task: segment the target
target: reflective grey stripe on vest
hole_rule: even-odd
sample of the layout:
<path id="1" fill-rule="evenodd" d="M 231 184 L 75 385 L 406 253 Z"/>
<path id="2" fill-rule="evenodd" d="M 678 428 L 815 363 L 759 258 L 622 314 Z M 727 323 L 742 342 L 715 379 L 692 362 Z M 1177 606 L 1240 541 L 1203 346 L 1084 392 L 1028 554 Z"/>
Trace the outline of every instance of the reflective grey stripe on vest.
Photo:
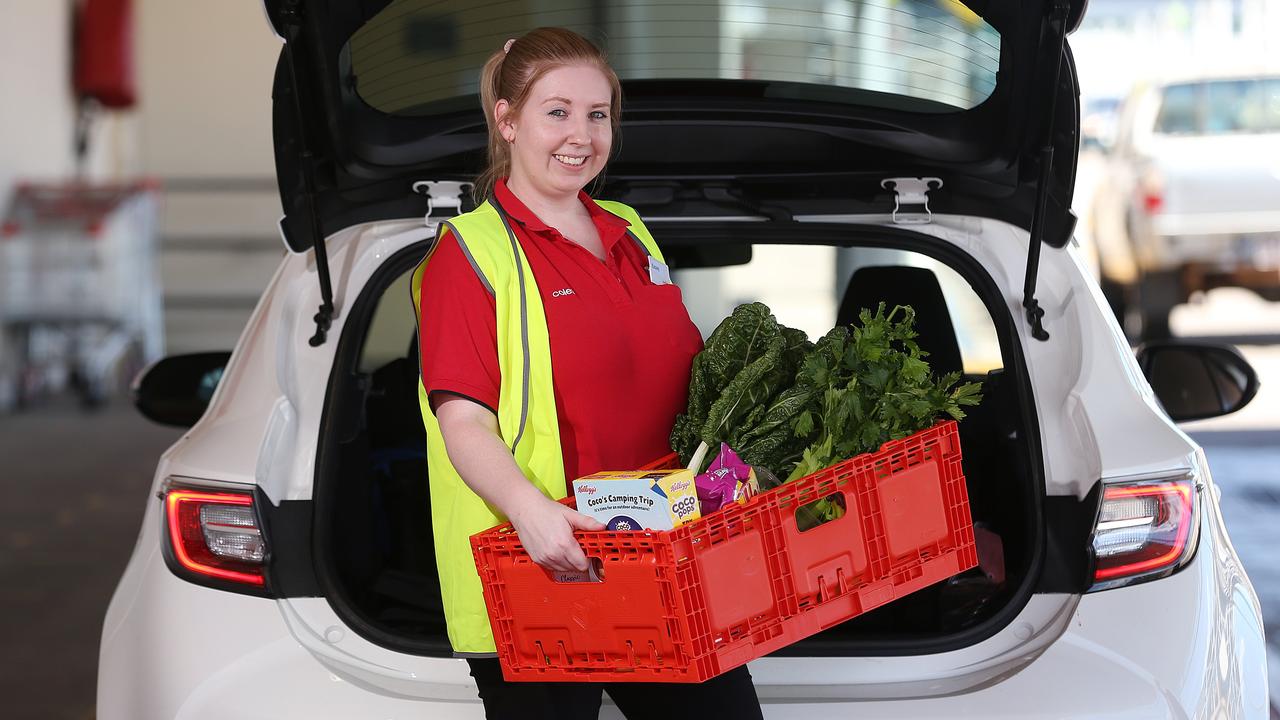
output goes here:
<path id="1" fill-rule="evenodd" d="M 492 203 L 508 235 L 511 245 L 516 272 L 519 279 L 521 319 L 521 338 L 523 359 L 522 398 L 519 428 L 515 440 L 511 446 L 511 451 L 514 456 L 519 443 L 522 438 L 527 421 L 529 406 L 530 384 L 530 353 L 528 333 L 527 300 L 525 293 L 525 280 L 516 240 L 505 213 L 496 202 Z M 494 289 L 486 276 L 480 269 L 462 236 L 453 224 L 446 221 L 441 223 L 454 234 L 463 253 L 475 273 L 491 296 L 497 297 Z"/>
<path id="2" fill-rule="evenodd" d="M 460 248 L 475 273 L 491 296 L 496 296 L 495 292 L 488 279 L 480 269 L 462 236 L 452 223 L 445 221 L 440 224 L 448 228 L 454 235 L 458 242 Z"/>
<path id="3" fill-rule="evenodd" d="M 632 239 L 637 246 L 646 257 L 650 257 L 652 255 L 646 245 L 629 229 L 626 232 L 628 236 Z"/>
<path id="4" fill-rule="evenodd" d="M 514 456 L 525 429 L 529 407 L 530 383 L 530 353 L 528 329 L 527 302 L 524 271 L 522 266 L 518 244 L 505 212 L 495 200 L 493 204 L 509 237 L 515 268 L 519 282 L 521 329 L 521 339 L 523 355 L 522 396 L 519 428 L 515 439 L 511 446 L 511 451 Z"/>

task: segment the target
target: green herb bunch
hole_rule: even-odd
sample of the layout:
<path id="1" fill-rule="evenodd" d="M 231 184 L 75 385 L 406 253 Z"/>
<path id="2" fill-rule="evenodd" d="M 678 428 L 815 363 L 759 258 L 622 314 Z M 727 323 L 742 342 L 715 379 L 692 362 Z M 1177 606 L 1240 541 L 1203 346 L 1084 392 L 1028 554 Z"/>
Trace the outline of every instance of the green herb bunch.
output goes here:
<path id="1" fill-rule="evenodd" d="M 916 344 L 915 313 L 910 306 L 896 306 L 888 315 L 882 302 L 874 313 L 864 309 L 853 327 L 840 326 L 827 333 L 804 360 L 796 379 L 796 386 L 811 388 L 810 403 L 794 417 L 791 426 L 795 437 L 811 439 L 798 463 L 788 473 L 787 480 L 797 479 L 861 453 L 874 451 L 889 440 L 900 439 L 931 426 L 943 415 L 959 420 L 965 416 L 962 407 L 976 405 L 981 398 L 977 382 L 956 386 L 961 373 L 953 372 L 935 380 L 925 359 L 928 354 Z"/>

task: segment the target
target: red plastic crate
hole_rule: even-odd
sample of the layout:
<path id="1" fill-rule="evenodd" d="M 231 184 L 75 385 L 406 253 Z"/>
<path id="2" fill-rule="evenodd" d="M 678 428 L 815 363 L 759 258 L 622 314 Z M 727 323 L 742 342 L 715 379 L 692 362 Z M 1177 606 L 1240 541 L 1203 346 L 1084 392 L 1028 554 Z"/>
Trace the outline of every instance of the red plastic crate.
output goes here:
<path id="1" fill-rule="evenodd" d="M 576 532 L 587 556 L 600 562 L 602 581 L 561 583 L 530 560 L 509 524 L 473 536 L 471 540 L 504 675 L 510 681 L 634 681 L 701 682 L 974 566 L 977 561 L 956 423 L 947 422 L 779 487 L 674 530 L 634 532 Z M 842 517 L 802 532 L 797 527 L 796 508 L 838 493 L 844 496 L 846 512 Z"/>

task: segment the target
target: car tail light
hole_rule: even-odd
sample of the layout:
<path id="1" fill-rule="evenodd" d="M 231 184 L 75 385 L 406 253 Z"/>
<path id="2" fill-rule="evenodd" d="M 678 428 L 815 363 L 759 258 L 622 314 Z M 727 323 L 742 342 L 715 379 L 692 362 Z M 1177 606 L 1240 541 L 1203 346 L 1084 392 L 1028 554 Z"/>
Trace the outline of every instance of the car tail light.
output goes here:
<path id="1" fill-rule="evenodd" d="M 1141 197 L 1143 210 L 1149 215 L 1155 215 L 1162 211 L 1164 203 L 1163 193 L 1158 189 L 1148 189 L 1143 192 Z"/>
<path id="2" fill-rule="evenodd" d="M 1093 590 L 1101 590 L 1165 576 L 1185 565 L 1193 555 L 1198 537 L 1197 490 L 1195 480 L 1189 476 L 1176 479 L 1106 484 L 1093 539 L 1093 547 L 1096 560 Z"/>
<path id="3" fill-rule="evenodd" d="M 198 582 L 253 588 L 265 588 L 266 540 L 254 509 L 252 494 L 245 492 L 214 491 L 188 488 L 172 488 L 165 494 L 164 500 L 169 558 L 179 574 Z"/>
<path id="4" fill-rule="evenodd" d="M 1158 171 L 1148 170 L 1141 178 L 1138 184 L 1138 194 L 1142 209 L 1148 215 L 1154 215 L 1162 212 L 1164 205 L 1165 185 L 1163 177 Z"/>

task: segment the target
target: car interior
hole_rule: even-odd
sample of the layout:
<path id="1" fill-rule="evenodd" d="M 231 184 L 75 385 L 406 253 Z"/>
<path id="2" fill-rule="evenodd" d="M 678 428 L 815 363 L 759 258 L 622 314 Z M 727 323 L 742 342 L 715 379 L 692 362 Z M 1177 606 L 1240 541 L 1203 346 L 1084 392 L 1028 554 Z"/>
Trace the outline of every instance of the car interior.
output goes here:
<path id="1" fill-rule="evenodd" d="M 344 412 L 344 421 L 330 423 L 326 442 L 335 443 L 335 461 L 321 464 L 316 490 L 317 512 L 329 514 L 317 527 L 317 565 L 325 593 L 351 626 L 384 644 L 421 654 L 448 654 L 433 547 L 424 432 L 419 412 L 416 332 L 407 281 L 426 247 L 416 246 L 391 259 L 365 289 L 368 322 L 343 334 L 326 413 Z M 1000 347 L 985 367 L 966 362 L 959 339 L 980 307 L 979 322 L 992 323 L 990 314 L 971 288 L 963 286 L 967 293 L 945 292 L 937 276 L 939 262 L 904 251 L 896 253 L 899 263 L 859 266 L 841 286 L 839 303 L 831 302 L 835 323 L 852 323 L 863 308 L 873 309 L 880 303 L 910 305 L 917 313 L 918 340 L 937 374 L 957 371 L 982 384 L 983 399 L 959 424 L 980 566 L 829 629 L 778 653 L 787 655 L 870 654 L 905 641 L 923 647 L 998 629 L 986 622 L 1018 596 L 1032 564 L 1030 539 L 1035 531 L 1033 484 L 1017 384 L 1007 377 Z M 347 412 L 333 402 L 348 397 Z M 675 282 L 683 282 L 676 266 Z"/>

